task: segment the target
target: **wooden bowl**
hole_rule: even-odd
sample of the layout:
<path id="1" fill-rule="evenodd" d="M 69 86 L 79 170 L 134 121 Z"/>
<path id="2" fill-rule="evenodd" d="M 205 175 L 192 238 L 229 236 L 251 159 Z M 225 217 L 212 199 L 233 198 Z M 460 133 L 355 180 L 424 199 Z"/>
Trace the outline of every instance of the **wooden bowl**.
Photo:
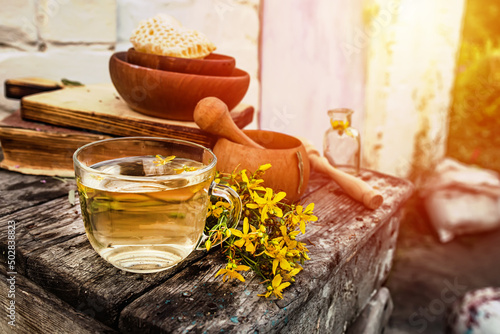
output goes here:
<path id="1" fill-rule="evenodd" d="M 230 111 L 242 100 L 248 89 L 250 81 L 249 74 L 242 70 L 235 68 L 230 76 L 211 76 L 188 74 L 151 69 L 127 63 L 127 52 L 117 52 L 111 56 L 109 63 L 110 77 L 118 93 L 133 110 L 151 116 L 175 120 L 188 121 L 193 121 L 193 114 L 196 104 L 205 97 L 214 96 L 225 102 Z"/>
<path id="2" fill-rule="evenodd" d="M 230 76 L 235 68 L 235 59 L 232 57 L 220 54 L 213 53 L 202 59 L 193 59 L 150 54 L 138 51 L 131 47 L 127 52 L 127 58 L 129 63 L 153 69 L 183 73 L 204 75 L 225 76 Z"/>
<path id="3" fill-rule="evenodd" d="M 271 188 L 276 192 L 280 191 L 284 191 L 287 195 L 285 199 L 289 202 L 295 202 L 300 199 L 306 188 L 309 180 L 310 168 L 308 156 L 305 149 L 300 140 L 296 138 L 282 133 L 260 130 L 244 130 L 244 133 L 259 144 L 265 147 L 265 149 L 253 148 L 232 142 L 224 138 L 220 138 L 214 146 L 213 151 L 217 157 L 217 167 L 219 171 L 223 171 L 229 173 L 237 168 L 239 170 L 246 169 L 251 172 L 256 171 L 260 165 L 269 163 L 273 166 L 266 171 L 263 177 L 264 185 Z"/>

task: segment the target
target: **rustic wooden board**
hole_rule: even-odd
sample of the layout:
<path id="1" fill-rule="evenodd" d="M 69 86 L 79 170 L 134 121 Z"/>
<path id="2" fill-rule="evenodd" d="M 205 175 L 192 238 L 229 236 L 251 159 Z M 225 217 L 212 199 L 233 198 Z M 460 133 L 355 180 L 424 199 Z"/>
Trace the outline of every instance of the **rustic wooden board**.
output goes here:
<path id="1" fill-rule="evenodd" d="M 101 333 L 106 334 L 117 333 L 116 331 L 95 320 L 84 312 L 78 312 L 69 305 L 50 293 L 44 290 L 20 274 L 15 275 L 15 328 L 8 324 L 9 319 L 5 313 L 11 299 L 7 298 L 10 285 L 7 281 L 12 275 L 5 276 L 5 266 L 0 271 L 0 306 L 1 312 L 0 333 L 7 333 L 27 334 L 38 333 L 61 333 L 90 334 Z"/>
<path id="2" fill-rule="evenodd" d="M 57 82 L 51 80 L 40 78 L 16 78 L 14 79 L 9 79 L 5 81 L 5 96 L 8 98 L 19 99 L 25 96 L 33 94 L 61 89 L 62 85 Z"/>
<path id="3" fill-rule="evenodd" d="M 120 97 L 112 85 L 91 85 L 79 87 L 67 88 L 51 92 L 32 95 L 24 97 L 21 101 L 21 113 L 23 118 L 47 123 L 60 126 L 86 129 L 117 136 L 132 136 L 137 135 L 171 137 L 187 140 L 211 147 L 215 144 L 216 137 L 203 131 L 193 122 L 174 121 L 147 116 L 133 111 Z M 248 105 L 238 105 L 231 113 L 234 121 L 241 128 L 247 125 L 252 121 L 254 108 Z"/>
<path id="4" fill-rule="evenodd" d="M 248 333 L 301 333 L 305 332 L 342 333 L 348 324 L 346 319 L 354 319 L 388 275 L 396 242 L 400 217 L 394 215 L 410 195 L 412 187 L 409 183 L 400 182 L 363 172 L 363 176 L 372 186 L 382 187 L 387 203 L 376 211 L 371 211 L 349 198 L 332 182 L 306 197 L 305 202 L 314 202 L 319 221 L 309 225 L 308 239 L 315 245 L 309 246 L 311 261 L 306 262 L 303 273 L 297 276 L 297 281 L 285 294 L 285 299 L 276 301 L 262 299 L 256 295 L 265 291 L 259 281 L 252 273 L 246 273 L 246 282 L 220 284 L 220 278 L 214 278 L 215 273 L 224 265 L 219 254 L 212 254 L 187 268 L 166 282 L 136 300 L 124 309 L 120 317 L 119 330 L 125 333 L 140 331 L 146 333 L 167 333 L 233 331 Z M 318 320 L 311 322 L 310 318 Z"/>
<path id="5" fill-rule="evenodd" d="M 49 248 L 41 248 L 28 255 L 25 275 L 42 287 L 53 293 L 79 310 L 89 310 L 94 314 L 96 319 L 110 326 L 115 326 L 121 309 L 142 294 L 167 280 L 168 278 L 205 255 L 203 251 L 195 251 L 181 264 L 173 268 L 160 273 L 145 275 L 129 273 L 120 270 L 105 262 L 91 247 L 85 234 Z"/>
<path id="6" fill-rule="evenodd" d="M 21 210 L 60 197 L 68 197 L 69 190 L 76 189 L 75 181 L 71 179 L 62 181 L 58 179 L 51 177 L 36 176 L 10 172 L 5 170 L 0 170 L 0 214 L 1 216 Z"/>
<path id="7" fill-rule="evenodd" d="M 189 259 L 170 271 L 151 275 L 142 275 L 125 273 L 104 262 L 92 249 L 84 233 L 78 205 L 71 205 L 65 196 L 43 203 L 32 209 L 16 210 L 2 217 L 2 224 L 10 219 L 16 220 L 19 232 L 16 236 L 19 267 L 33 282 L 62 299 L 78 311 L 90 313 L 107 325 L 121 331 L 164 332 L 205 329 L 209 331 L 224 329 L 258 329 L 264 332 L 284 330 L 296 332 L 297 321 L 304 322 L 304 328 L 311 330 L 337 329 L 344 326 L 341 320 L 332 320 L 330 312 L 338 312 L 338 319 L 351 319 L 368 300 L 367 296 L 385 276 L 390 264 L 389 249 L 397 233 L 390 218 L 399 208 L 411 192 L 411 185 L 404 181 L 370 172 L 363 172 L 363 176 L 372 186 L 379 187 L 386 198 L 385 204 L 373 212 L 346 196 L 334 182 L 325 185 L 313 175 L 310 186 L 315 189 L 304 202 L 316 202 L 316 214 L 321 218 L 318 223 L 309 225 L 308 237 L 315 245 L 310 247 L 312 260 L 307 263 L 296 284 L 287 291 L 284 300 L 278 301 L 261 299 L 255 295 L 263 291 L 260 281 L 250 273 L 246 274 L 247 282 L 222 284 L 219 278 L 214 279 L 214 275 L 223 264 L 223 256 L 218 249 L 207 254 L 195 251 Z M 304 315 L 305 307 L 312 300 L 320 301 Z M 346 298 L 349 309 L 343 309 L 339 299 Z M 12 172 L 0 176 L 3 181 L 10 180 Z M 374 263 L 367 263 L 366 256 L 375 258 Z M 5 249 L 6 240 L 0 240 L 0 248 Z M 337 293 L 337 299 L 322 295 Z M 314 324 L 309 320 L 313 316 L 320 321 Z M 13 180 L 10 185 L 21 183 Z M 30 177 L 39 181 L 41 177 Z M 16 195 L 22 197 L 23 191 Z"/>
<path id="8" fill-rule="evenodd" d="M 163 282 L 176 272 L 205 255 L 202 251 L 193 252 L 191 256 L 178 266 L 158 274 L 150 275 L 143 275 L 126 273 L 115 268 L 100 258 L 90 245 L 86 236 L 80 214 L 80 208 L 78 202 L 71 204 L 66 197 L 53 200 L 3 216 L 0 222 L 0 230 L 6 230 L 8 221 L 12 220 L 16 221 L 16 267 L 18 271 L 41 286 L 55 294 L 79 310 L 87 310 L 94 313 L 97 319 L 101 320 L 110 326 L 117 320 L 119 312 L 123 306 L 145 291 Z M 7 240 L 0 240 L 0 250 L 5 251 L 7 247 Z"/>
<path id="9" fill-rule="evenodd" d="M 78 206 L 71 204 L 66 196 L 60 198 L 14 212 L 3 217 L 2 221 L 0 221 L 0 230 L 7 230 L 7 225 L 9 221 L 16 221 L 16 260 L 17 270 L 24 275 L 26 271 L 26 263 L 31 253 L 41 248 L 50 251 L 50 246 L 66 242 L 71 239 L 85 234 L 83 223 L 79 224 L 80 211 Z M 6 250 L 6 243 L 0 243 L 0 249 Z M 54 219 L 54 212 L 65 213 L 57 216 L 58 218 Z"/>

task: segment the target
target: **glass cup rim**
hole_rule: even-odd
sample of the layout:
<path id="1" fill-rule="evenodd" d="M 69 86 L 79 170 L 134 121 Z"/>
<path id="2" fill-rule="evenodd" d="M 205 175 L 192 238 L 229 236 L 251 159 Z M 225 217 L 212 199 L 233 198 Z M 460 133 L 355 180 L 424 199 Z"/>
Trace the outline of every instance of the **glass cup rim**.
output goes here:
<path id="1" fill-rule="evenodd" d="M 75 166 L 87 172 L 103 176 L 112 176 L 118 179 L 133 181 L 156 180 L 170 180 L 183 178 L 189 175 L 199 175 L 208 172 L 214 168 L 217 163 L 217 158 L 213 152 L 208 148 L 199 144 L 185 140 L 173 138 L 163 137 L 133 136 L 128 137 L 119 137 L 103 139 L 86 144 L 78 148 L 73 155 L 73 161 Z M 189 146 L 193 146 L 202 149 L 212 156 L 212 161 L 207 165 L 202 168 L 195 170 L 195 171 L 172 175 L 150 176 L 141 176 L 117 175 L 103 172 L 92 168 L 79 161 L 77 157 L 80 152 L 92 146 L 112 141 L 126 141 L 129 140 L 138 140 L 153 141 L 172 142 Z"/>

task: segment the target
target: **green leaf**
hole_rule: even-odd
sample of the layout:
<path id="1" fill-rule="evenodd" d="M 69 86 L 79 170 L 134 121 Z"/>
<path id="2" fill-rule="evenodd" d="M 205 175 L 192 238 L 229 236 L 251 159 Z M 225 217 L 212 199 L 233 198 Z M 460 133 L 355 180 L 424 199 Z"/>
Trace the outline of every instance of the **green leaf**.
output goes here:
<path id="1" fill-rule="evenodd" d="M 65 78 L 62 78 L 61 81 L 63 85 L 68 86 L 84 86 L 81 82 L 75 81 L 70 80 Z"/>

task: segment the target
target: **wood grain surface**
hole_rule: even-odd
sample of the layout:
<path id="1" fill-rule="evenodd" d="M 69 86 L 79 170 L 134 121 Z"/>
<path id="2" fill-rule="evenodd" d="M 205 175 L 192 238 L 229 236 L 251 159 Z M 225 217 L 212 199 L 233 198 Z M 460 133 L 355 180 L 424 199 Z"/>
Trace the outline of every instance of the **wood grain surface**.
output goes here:
<path id="1" fill-rule="evenodd" d="M 4 170 L 0 170 L 0 216 L 1 216 L 31 207 L 35 207 L 39 204 L 61 197 L 68 197 L 69 190 L 76 189 L 74 181 L 56 178 L 21 174 Z"/>
<path id="2" fill-rule="evenodd" d="M 305 263 L 303 272 L 297 276 L 297 282 L 285 292 L 283 300 L 265 299 L 255 295 L 265 290 L 253 273 L 246 273 L 246 283 L 224 283 L 213 275 L 225 264 L 220 248 L 208 252 L 194 252 L 188 260 L 168 271 L 150 275 L 125 273 L 104 262 L 91 247 L 84 233 L 78 203 L 70 203 L 67 197 L 68 185 L 58 180 L 50 181 L 46 178 L 27 176 L 0 170 L 0 185 L 9 184 L 1 195 L 8 194 L 7 205 L 3 207 L 0 230 L 5 230 L 5 221 L 16 220 L 17 256 L 19 271 L 38 286 L 72 306 L 74 310 L 91 314 L 100 322 L 121 332 L 164 333 L 179 333 L 187 331 L 197 333 L 221 331 L 275 333 L 284 332 L 297 333 L 305 331 L 339 333 L 359 313 L 371 294 L 384 281 L 390 267 L 399 221 L 396 215 L 412 191 L 412 184 L 399 179 L 363 170 L 362 178 L 384 194 L 385 202 L 378 210 L 369 210 L 349 197 L 333 182 L 325 181 L 325 176 L 312 172 L 304 203 L 314 202 L 319 222 L 309 224 L 306 240 L 312 260 Z M 5 250 L 7 240 L 1 239 L 0 249 Z M 46 184 L 48 190 L 44 193 L 43 188 Z"/>
<path id="3" fill-rule="evenodd" d="M 199 129 L 195 123 L 162 119 L 141 114 L 134 111 L 126 104 L 111 85 L 89 85 L 85 86 L 66 88 L 56 91 L 32 95 L 23 97 L 21 101 L 21 114 L 24 119 L 43 122 L 59 126 L 84 129 L 117 136 L 154 136 L 169 137 L 187 140 L 211 147 L 215 142 L 216 138 Z M 231 111 L 232 116 L 238 127 L 244 127 L 252 121 L 254 108 L 248 105 L 239 105 Z"/>
<path id="4" fill-rule="evenodd" d="M 62 85 L 58 82 L 51 80 L 40 78 L 29 77 L 25 78 L 17 78 L 9 79 L 5 81 L 5 97 L 15 99 L 20 99 L 25 96 L 43 92 L 54 91 L 62 88 Z"/>
<path id="5" fill-rule="evenodd" d="M 104 334 L 119 333 L 93 318 L 93 313 L 89 310 L 77 310 L 54 295 L 43 289 L 22 275 L 18 274 L 15 275 L 7 274 L 2 262 L 0 266 L 0 303 L 1 313 L 5 312 L 12 299 L 6 298 L 11 287 L 9 279 L 15 278 L 15 328 L 8 324 L 9 318 L 2 316 L 3 321 L 0 322 L 0 333 L 7 333 L 26 334 L 41 333 L 58 333 L 91 334 L 99 333 Z"/>

